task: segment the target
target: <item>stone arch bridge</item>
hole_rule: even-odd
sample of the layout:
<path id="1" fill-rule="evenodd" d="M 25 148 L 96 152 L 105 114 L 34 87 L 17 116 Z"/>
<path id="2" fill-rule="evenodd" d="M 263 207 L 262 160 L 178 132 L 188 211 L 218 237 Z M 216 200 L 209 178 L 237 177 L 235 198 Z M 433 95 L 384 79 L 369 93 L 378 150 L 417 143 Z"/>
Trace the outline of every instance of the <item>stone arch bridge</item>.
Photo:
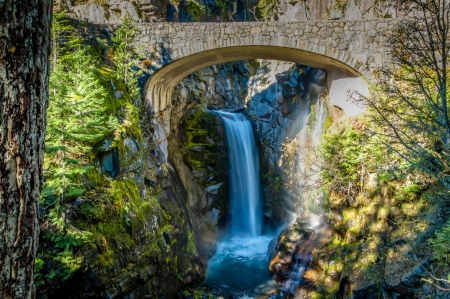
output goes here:
<path id="1" fill-rule="evenodd" d="M 163 111 L 169 106 L 172 91 L 181 79 L 193 72 L 212 65 L 229 61 L 260 58 L 295 62 L 327 70 L 329 83 L 335 79 L 364 76 L 370 81 L 374 80 L 373 71 L 377 66 L 390 62 L 390 51 L 389 36 L 400 19 L 376 19 L 360 21 L 338 20 L 295 22 L 255 22 L 211 23 L 153 23 L 139 24 L 139 31 L 135 39 L 135 45 L 139 46 L 144 53 L 153 53 L 149 69 L 151 74 L 145 85 L 144 92 L 145 98 L 156 113 Z"/>

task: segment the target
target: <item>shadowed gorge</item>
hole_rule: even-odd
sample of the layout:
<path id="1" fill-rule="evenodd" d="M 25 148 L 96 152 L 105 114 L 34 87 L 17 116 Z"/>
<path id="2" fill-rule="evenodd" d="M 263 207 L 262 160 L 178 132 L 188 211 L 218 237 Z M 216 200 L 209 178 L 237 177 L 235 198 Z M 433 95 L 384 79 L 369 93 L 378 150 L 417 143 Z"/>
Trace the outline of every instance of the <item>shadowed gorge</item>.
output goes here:
<path id="1" fill-rule="evenodd" d="M 43 162 L 43 186 L 35 218 L 39 233 L 36 251 L 33 280 L 38 299 L 66 298 L 157 299 L 450 299 L 450 194 L 450 120 L 448 116 L 449 40 L 445 39 L 450 29 L 450 3 L 440 0 L 187 0 L 55 0 L 51 34 L 50 76 Z M 0 52 L 14 54 L 21 46 L 1 48 L 10 37 L 0 25 Z M 6 145 L 16 142 L 13 135 L 3 135 Z M 10 154 L 5 164 L 1 158 L 0 165 L 13 165 Z M 21 222 L 9 216 L 7 225 Z M 4 285 L 4 280 L 0 280 L 0 298 Z M 3 267 L 11 269 L 5 257 Z M 0 245 L 11 245 L 6 238 Z M 13 209 L 16 201 L 8 199 Z"/>

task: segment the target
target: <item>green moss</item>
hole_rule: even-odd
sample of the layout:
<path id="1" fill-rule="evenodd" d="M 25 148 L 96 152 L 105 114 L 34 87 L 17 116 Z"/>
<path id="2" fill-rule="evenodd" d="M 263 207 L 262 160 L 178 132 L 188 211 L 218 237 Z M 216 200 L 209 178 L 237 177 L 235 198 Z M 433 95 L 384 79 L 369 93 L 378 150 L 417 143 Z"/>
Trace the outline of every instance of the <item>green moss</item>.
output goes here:
<path id="1" fill-rule="evenodd" d="M 186 12 L 191 19 L 197 21 L 201 20 L 202 16 L 204 15 L 206 10 L 204 5 L 202 5 L 194 0 L 187 0 L 185 5 Z"/>
<path id="2" fill-rule="evenodd" d="M 260 66 L 260 62 L 258 60 L 254 59 L 250 60 L 247 60 L 247 63 L 250 64 L 252 71 L 249 75 L 250 76 L 254 76 L 256 73 Z"/>
<path id="3" fill-rule="evenodd" d="M 207 112 L 200 108 L 197 109 L 192 115 L 187 118 L 187 122 L 186 133 L 188 140 L 183 144 L 183 148 L 188 149 L 194 146 L 204 146 L 208 147 L 212 145 L 206 141 L 206 136 L 210 137 L 215 142 L 219 142 L 220 140 L 218 136 L 210 133 L 213 130 L 208 130 L 204 128 L 212 128 L 217 126 L 218 124 L 213 114 Z"/>
<path id="4" fill-rule="evenodd" d="M 327 115 L 324 126 L 324 132 L 327 132 L 331 125 L 332 125 L 333 121 L 330 115 Z"/>
<path id="5" fill-rule="evenodd" d="M 123 180 L 114 180 L 112 183 L 112 194 L 115 198 L 114 202 L 124 202 L 130 205 L 135 206 L 141 202 L 141 200 L 138 187 L 134 181 L 130 178 Z"/>
<path id="6" fill-rule="evenodd" d="M 124 145 L 124 139 L 131 137 L 135 138 L 138 142 L 142 141 L 142 130 L 140 124 L 140 113 L 139 108 L 133 105 L 133 97 L 128 91 L 127 85 L 125 83 L 122 78 L 120 78 L 115 70 L 103 66 L 97 69 L 98 72 L 103 81 L 103 84 L 108 87 L 110 92 L 109 99 L 106 104 L 106 110 L 108 114 L 116 116 L 114 118 L 110 118 L 109 122 L 111 127 L 115 128 L 113 139 L 113 146 L 119 150 L 120 157 L 123 158 L 127 150 Z M 116 98 L 115 91 L 120 91 L 124 93 L 121 97 Z M 110 88 L 114 85 L 114 89 Z M 120 122 L 117 121 L 118 118 Z"/>
<path id="7" fill-rule="evenodd" d="M 315 106 L 311 106 L 311 111 L 309 115 L 309 117 L 308 124 L 310 128 L 313 126 L 315 119 L 316 110 Z"/>
<path id="8" fill-rule="evenodd" d="M 187 250 L 190 254 L 192 259 L 196 254 L 197 250 L 196 249 L 195 241 L 193 232 L 191 231 L 188 232 L 188 237 Z"/>
<path id="9" fill-rule="evenodd" d="M 91 183 L 92 187 L 99 187 L 103 185 L 104 183 L 104 176 L 97 168 L 93 168 L 86 173 L 86 178 L 90 185 Z"/>
<path id="10" fill-rule="evenodd" d="M 407 184 L 402 186 L 401 188 L 402 192 L 401 193 L 398 197 L 398 199 L 406 201 L 408 201 L 416 199 L 420 189 L 419 185 L 418 185 L 414 183 L 409 183 Z"/>
<path id="11" fill-rule="evenodd" d="M 126 166 L 142 156 L 142 151 L 130 158 L 126 157 L 128 150 L 124 144 L 125 138 L 133 138 L 140 147 L 142 139 L 141 121 L 142 113 L 139 103 L 140 99 L 135 91 L 139 88 L 135 81 L 126 80 L 124 72 L 119 71 L 118 50 L 110 47 L 110 42 L 96 38 L 85 42 L 93 45 L 85 52 L 94 55 L 96 64 L 92 71 L 105 89 L 101 96 L 92 99 L 102 103 L 101 111 L 107 132 L 99 139 L 92 141 L 76 144 L 70 154 L 83 157 L 78 164 L 85 170 L 82 174 L 77 173 L 73 182 L 77 185 L 76 193 L 72 192 L 62 200 L 58 200 L 54 193 L 43 194 L 42 203 L 46 211 L 40 237 L 41 253 L 36 260 L 36 285 L 42 289 L 49 280 L 54 284 L 67 279 L 83 265 L 91 263 L 101 268 L 110 266 L 126 251 L 141 245 L 144 252 L 153 257 L 160 256 L 164 245 L 160 228 L 171 221 L 171 216 L 164 212 L 154 197 L 141 198 L 138 185 L 130 176 L 126 179 L 121 178 L 114 180 L 105 176 L 98 170 L 99 148 L 105 139 L 113 140 L 112 147 L 118 149 L 121 166 Z M 141 232 L 145 232 L 145 242 L 139 239 Z M 152 229 L 145 230 L 143 226 L 151 224 Z M 146 194 L 157 194 L 156 189 Z M 123 68 L 129 68 L 128 60 Z M 104 55 L 106 48 L 108 55 Z M 73 158 L 70 163 L 75 164 Z M 53 248 L 51 252 L 46 248 Z M 85 261 L 88 256 L 91 260 Z M 125 157 L 129 160 L 124 162 Z"/>

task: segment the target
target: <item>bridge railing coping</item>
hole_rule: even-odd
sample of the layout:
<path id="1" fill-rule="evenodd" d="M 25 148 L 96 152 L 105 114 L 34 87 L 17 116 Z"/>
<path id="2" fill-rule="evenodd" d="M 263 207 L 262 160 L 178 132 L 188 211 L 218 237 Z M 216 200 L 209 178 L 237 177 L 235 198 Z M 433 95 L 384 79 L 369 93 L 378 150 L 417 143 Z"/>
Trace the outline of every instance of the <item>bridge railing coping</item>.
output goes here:
<path id="1" fill-rule="evenodd" d="M 330 24 L 335 23 L 345 23 L 349 24 L 356 23 L 364 23 L 378 21 L 381 23 L 389 23 L 393 21 L 401 21 L 407 19 L 408 17 L 401 16 L 403 17 L 391 18 L 378 18 L 374 19 L 354 20 L 338 19 L 340 20 L 316 20 L 294 21 L 249 21 L 241 22 L 243 21 L 233 22 L 172 22 L 174 21 L 166 22 L 147 22 L 149 23 L 136 22 L 135 25 L 140 26 L 156 26 L 160 25 L 165 26 L 177 25 L 188 26 L 196 25 L 201 26 L 201 25 L 208 26 L 224 26 L 257 25 L 282 26 L 288 24 L 309 24 L 326 23 Z"/>

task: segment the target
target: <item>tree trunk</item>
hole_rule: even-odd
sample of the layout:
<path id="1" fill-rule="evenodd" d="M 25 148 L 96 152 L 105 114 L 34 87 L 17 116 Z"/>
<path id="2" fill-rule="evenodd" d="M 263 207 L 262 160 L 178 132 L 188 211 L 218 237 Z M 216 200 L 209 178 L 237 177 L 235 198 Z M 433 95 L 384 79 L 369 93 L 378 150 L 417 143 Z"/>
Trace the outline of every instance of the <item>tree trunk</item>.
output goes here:
<path id="1" fill-rule="evenodd" d="M 46 111 L 48 103 L 48 91 L 51 9 L 51 0 L 0 0 L 0 197 L 0 298 L 34 298 L 33 271 L 35 254 L 37 247 L 37 232 L 38 228 L 37 217 L 41 187 L 46 117 Z"/>

